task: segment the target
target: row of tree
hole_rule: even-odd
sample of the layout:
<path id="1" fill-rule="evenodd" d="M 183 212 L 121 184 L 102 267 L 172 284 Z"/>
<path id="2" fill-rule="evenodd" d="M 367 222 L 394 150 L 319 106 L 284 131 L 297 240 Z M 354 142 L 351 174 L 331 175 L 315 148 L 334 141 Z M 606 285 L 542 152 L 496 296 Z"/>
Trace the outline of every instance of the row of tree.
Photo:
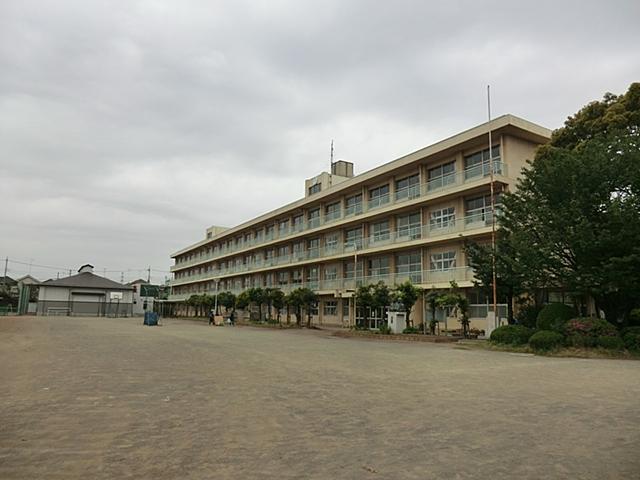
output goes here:
<path id="1" fill-rule="evenodd" d="M 289 312 L 295 315 L 297 325 L 301 324 L 304 311 L 307 315 L 307 324 L 310 325 L 312 312 L 317 306 L 318 296 L 311 290 L 307 288 L 299 288 L 292 291 L 288 294 L 277 288 L 263 288 L 257 287 L 248 289 L 237 295 L 225 290 L 217 295 L 217 305 L 215 296 L 206 294 L 198 295 L 193 295 L 186 300 L 185 304 L 193 308 L 196 316 L 204 316 L 216 307 L 218 308 L 217 315 L 223 307 L 226 311 L 238 309 L 244 310 L 250 308 L 257 310 L 259 321 L 273 321 L 273 311 L 277 312 L 275 320 L 279 323 L 281 319 L 281 311 L 286 307 L 288 316 Z"/>
<path id="2" fill-rule="evenodd" d="M 607 320 L 619 326 L 628 325 L 631 310 L 640 306 L 640 83 L 633 83 L 625 95 L 606 94 L 602 101 L 590 103 L 566 121 L 564 127 L 555 131 L 549 143 L 539 148 L 518 182 L 516 190 L 502 195 L 495 255 L 498 294 L 509 305 L 509 321 L 513 322 L 512 300 L 524 296 L 539 302 L 539 293 L 551 288 L 570 293 L 580 305 L 593 298 L 597 310 L 603 312 Z M 467 244 L 468 259 L 481 286 L 491 292 L 493 251 L 490 245 Z"/>

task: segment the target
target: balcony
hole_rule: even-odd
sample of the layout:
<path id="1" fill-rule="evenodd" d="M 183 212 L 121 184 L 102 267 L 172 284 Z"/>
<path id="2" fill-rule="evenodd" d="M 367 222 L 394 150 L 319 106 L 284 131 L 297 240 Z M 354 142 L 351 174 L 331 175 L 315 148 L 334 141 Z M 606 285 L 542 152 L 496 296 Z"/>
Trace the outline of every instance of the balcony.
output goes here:
<path id="1" fill-rule="evenodd" d="M 341 218 L 341 212 L 338 208 L 338 210 L 331 211 L 326 213 L 324 217 L 324 222 L 325 224 L 330 223 L 337 220 Z"/>
<path id="2" fill-rule="evenodd" d="M 466 170 L 462 172 L 454 173 L 430 180 L 426 183 L 409 187 L 396 192 L 393 204 L 417 198 L 426 197 L 450 188 L 454 188 L 468 182 L 476 181 L 489 175 L 490 171 L 489 164 L 485 163 Z M 200 254 L 186 262 L 179 262 L 171 267 L 171 271 L 179 270 L 240 251 L 225 247 L 206 254 Z M 281 230 L 279 238 L 283 239 L 303 232 L 307 229 L 318 228 L 321 223 L 319 217 L 313 217 L 306 225 L 302 222 L 293 225 L 284 235 Z M 375 209 L 390 204 L 391 196 L 388 194 L 372 199 L 368 202 L 368 209 Z M 362 203 L 358 203 L 345 208 L 343 218 L 349 218 L 363 213 Z M 494 161 L 494 172 L 498 175 L 507 176 L 507 166 L 499 161 Z M 265 242 L 257 239 L 244 242 L 243 248 L 250 248 L 259 246 L 259 242 Z M 324 223 L 337 221 L 341 218 L 325 217 Z M 489 217 L 489 226 L 491 221 Z"/>

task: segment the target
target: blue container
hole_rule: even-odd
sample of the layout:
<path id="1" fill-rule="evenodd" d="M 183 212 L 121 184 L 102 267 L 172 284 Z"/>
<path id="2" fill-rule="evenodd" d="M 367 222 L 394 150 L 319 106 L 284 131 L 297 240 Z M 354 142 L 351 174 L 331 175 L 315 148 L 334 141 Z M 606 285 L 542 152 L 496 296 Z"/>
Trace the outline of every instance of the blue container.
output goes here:
<path id="1" fill-rule="evenodd" d="M 153 326 L 157 326 L 158 324 L 158 314 L 155 312 L 145 312 L 144 315 L 144 325 Z"/>

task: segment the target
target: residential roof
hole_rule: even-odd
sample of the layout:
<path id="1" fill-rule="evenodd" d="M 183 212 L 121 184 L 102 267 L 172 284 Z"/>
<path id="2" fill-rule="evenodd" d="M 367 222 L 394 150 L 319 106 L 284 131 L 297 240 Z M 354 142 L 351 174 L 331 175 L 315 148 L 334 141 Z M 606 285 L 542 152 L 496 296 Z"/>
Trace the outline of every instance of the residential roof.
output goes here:
<path id="1" fill-rule="evenodd" d="M 143 279 L 138 279 L 127 283 L 126 285 L 130 285 L 129 286 L 137 284 L 147 284 L 151 283 Z"/>
<path id="2" fill-rule="evenodd" d="M 25 283 L 25 281 L 29 281 L 26 283 L 36 284 L 41 282 L 34 277 L 30 275 L 26 275 L 15 280 L 17 281 L 15 282 L 22 283 L 20 282 Z"/>
<path id="3" fill-rule="evenodd" d="M 117 290 L 132 290 L 132 287 L 124 285 L 103 277 L 94 274 L 90 272 L 85 272 L 55 280 L 48 280 L 40 284 L 40 286 L 55 287 L 74 287 L 91 288 Z"/>
<path id="4" fill-rule="evenodd" d="M 14 285 L 17 283 L 16 280 L 15 280 L 8 276 L 0 276 L 0 284 L 5 284 L 5 283 L 9 285 Z"/>

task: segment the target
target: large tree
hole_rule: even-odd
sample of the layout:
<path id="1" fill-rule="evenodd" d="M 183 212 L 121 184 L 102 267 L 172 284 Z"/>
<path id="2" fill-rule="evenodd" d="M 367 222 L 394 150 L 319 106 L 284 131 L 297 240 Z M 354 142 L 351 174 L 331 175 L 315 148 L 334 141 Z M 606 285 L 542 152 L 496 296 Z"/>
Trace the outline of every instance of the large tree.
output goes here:
<path id="1" fill-rule="evenodd" d="M 607 94 L 602 102 L 593 102 L 568 119 L 564 127 L 555 132 L 550 143 L 538 149 L 535 158 L 524 171 L 515 192 L 504 195 L 500 223 L 513 251 L 513 258 L 527 274 L 534 278 L 544 278 L 548 286 L 563 288 L 577 294 L 591 296 L 610 322 L 625 323 L 632 308 L 640 302 L 640 82 L 631 86 L 625 95 L 618 96 Z"/>

